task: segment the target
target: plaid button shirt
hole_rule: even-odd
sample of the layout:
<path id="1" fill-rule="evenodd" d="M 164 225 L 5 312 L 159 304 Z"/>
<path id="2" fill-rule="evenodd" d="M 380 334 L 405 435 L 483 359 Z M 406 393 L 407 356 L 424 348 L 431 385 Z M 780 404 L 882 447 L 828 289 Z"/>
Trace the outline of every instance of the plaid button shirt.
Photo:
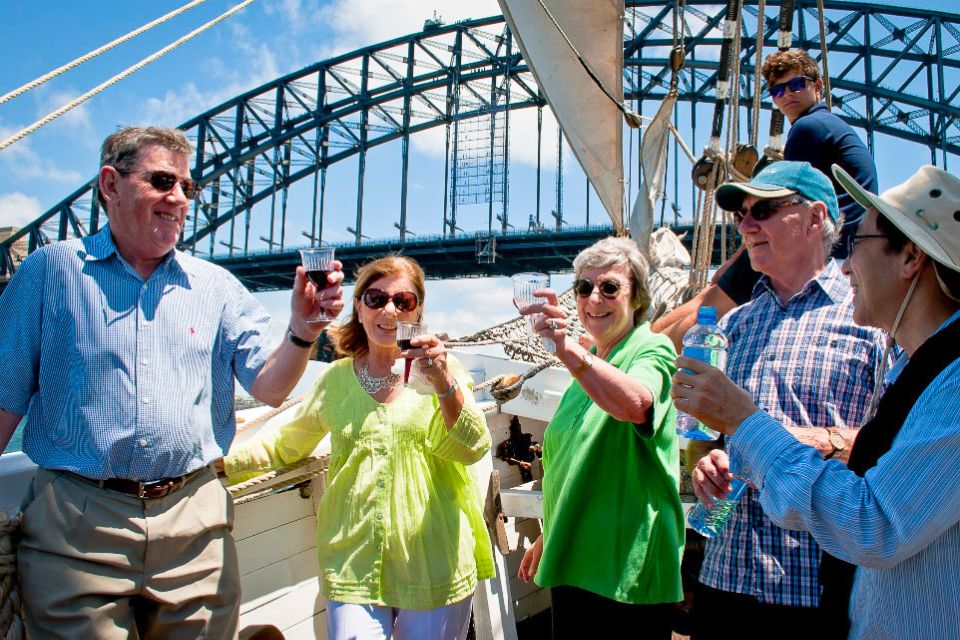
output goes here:
<path id="1" fill-rule="evenodd" d="M 878 330 L 857 326 L 852 319 L 852 295 L 848 282 L 833 258 L 822 271 L 785 304 L 772 290 L 766 276 L 757 283 L 751 301 L 723 317 L 722 327 L 731 342 L 726 369 L 731 380 L 750 392 L 757 405 L 779 423 L 791 427 L 857 427 L 867 407 L 883 351 L 883 334 Z M 819 599 L 818 570 L 820 549 L 809 533 L 777 528 L 763 512 L 756 491 L 750 488 L 718 537 L 708 540 L 700 578 L 702 583 L 720 590 L 754 596 L 762 603 L 797 606 L 817 606 Z"/>

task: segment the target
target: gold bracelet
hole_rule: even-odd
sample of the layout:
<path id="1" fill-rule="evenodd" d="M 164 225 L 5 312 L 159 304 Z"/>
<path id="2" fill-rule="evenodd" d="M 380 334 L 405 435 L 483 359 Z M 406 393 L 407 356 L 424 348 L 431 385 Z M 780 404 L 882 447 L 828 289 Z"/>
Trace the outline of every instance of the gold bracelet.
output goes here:
<path id="1" fill-rule="evenodd" d="M 592 366 L 594 357 L 591 352 L 587 351 L 584 356 L 581 362 L 577 367 L 577 368 L 571 371 L 571 376 L 576 379 L 580 377 L 584 372 Z"/>

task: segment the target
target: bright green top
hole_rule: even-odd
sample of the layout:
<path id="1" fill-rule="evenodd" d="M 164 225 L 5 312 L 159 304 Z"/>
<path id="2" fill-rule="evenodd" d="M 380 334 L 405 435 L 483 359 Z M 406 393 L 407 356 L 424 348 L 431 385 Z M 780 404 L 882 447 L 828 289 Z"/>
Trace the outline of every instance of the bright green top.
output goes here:
<path id="1" fill-rule="evenodd" d="M 336 602 L 380 605 L 412 609 L 431 609 L 461 600 L 473 594 L 478 580 L 494 576 L 492 548 L 483 519 L 480 495 L 467 466 L 480 460 L 490 448 L 490 434 L 469 390 L 464 393 L 465 404 L 455 424 L 447 430 L 435 395 L 423 396 L 408 388 L 392 403 L 380 404 L 362 389 L 353 368 L 353 358 L 344 358 L 331 365 L 318 379 L 293 420 L 273 433 L 237 446 L 224 461 L 231 482 L 244 480 L 262 471 L 291 464 L 310 454 L 328 431 L 331 435 L 331 452 L 327 486 L 317 508 L 317 544 L 324 596 Z M 448 365 L 465 391 L 470 380 L 460 363 L 448 354 Z"/>
<path id="2" fill-rule="evenodd" d="M 615 347 L 605 360 L 644 385 L 654 397 L 650 423 L 638 425 L 617 420 L 598 407 L 575 380 L 569 384 L 544 435 L 543 470 L 543 553 L 535 581 L 543 587 L 574 586 L 628 604 L 671 603 L 682 599 L 680 567 L 685 531 L 679 492 L 679 457 L 675 434 L 676 412 L 669 394 L 676 353 L 666 336 L 651 333 L 648 322 L 637 327 Z"/>

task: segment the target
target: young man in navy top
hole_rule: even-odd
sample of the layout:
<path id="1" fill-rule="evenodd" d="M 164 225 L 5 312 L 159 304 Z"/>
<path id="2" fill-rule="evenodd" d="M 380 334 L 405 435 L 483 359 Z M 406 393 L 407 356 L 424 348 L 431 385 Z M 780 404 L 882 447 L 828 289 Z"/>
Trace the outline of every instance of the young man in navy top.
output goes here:
<path id="1" fill-rule="evenodd" d="M 866 147 L 851 127 L 828 109 L 823 101 L 823 82 L 816 62 L 802 49 L 775 52 L 767 58 L 761 71 L 775 105 L 791 124 L 784 150 L 784 160 L 808 162 L 833 180 L 842 222 L 840 238 L 831 255 L 839 260 L 845 258 L 846 236 L 853 232 L 865 210 L 846 193 L 832 176 L 831 166 L 836 163 L 868 190 L 876 194 L 878 186 L 875 165 Z M 688 302 L 654 323 L 654 330 L 668 334 L 680 351 L 683 335 L 695 323 L 697 310 L 702 305 L 715 306 L 720 316 L 749 300 L 760 274 L 751 268 L 748 252 L 740 250 L 721 270 L 721 275 Z"/>

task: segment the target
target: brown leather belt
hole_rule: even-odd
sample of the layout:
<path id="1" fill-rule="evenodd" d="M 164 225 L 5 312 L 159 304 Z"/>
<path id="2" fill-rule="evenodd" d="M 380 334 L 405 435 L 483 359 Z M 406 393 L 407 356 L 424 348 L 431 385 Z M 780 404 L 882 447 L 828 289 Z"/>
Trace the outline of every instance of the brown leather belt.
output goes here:
<path id="1" fill-rule="evenodd" d="M 190 473 L 177 477 L 167 478 L 146 482 L 120 478 L 98 479 L 93 479 L 65 470 L 61 472 L 72 477 L 101 488 L 136 496 L 142 499 L 154 499 L 164 497 L 179 490 L 201 475 L 208 469 L 204 466 Z"/>

